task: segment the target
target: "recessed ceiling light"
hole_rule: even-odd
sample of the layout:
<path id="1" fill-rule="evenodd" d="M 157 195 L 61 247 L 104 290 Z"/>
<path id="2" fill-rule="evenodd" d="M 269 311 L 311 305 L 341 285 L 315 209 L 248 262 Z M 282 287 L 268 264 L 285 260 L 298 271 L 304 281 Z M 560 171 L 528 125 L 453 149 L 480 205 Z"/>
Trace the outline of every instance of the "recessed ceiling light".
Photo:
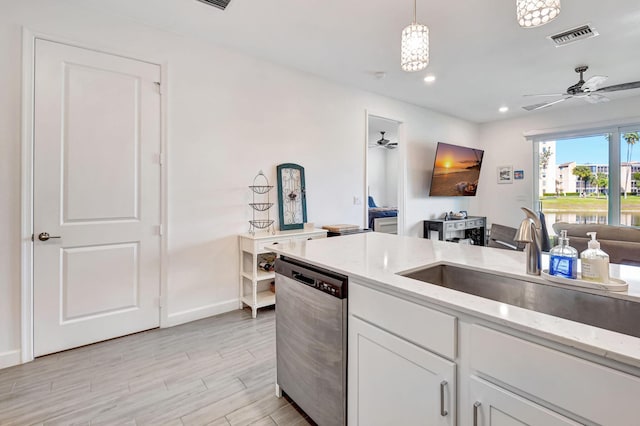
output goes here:
<path id="1" fill-rule="evenodd" d="M 499 108 L 499 112 L 501 113 L 505 113 L 510 109 L 507 106 L 503 106 Z"/>
<path id="2" fill-rule="evenodd" d="M 427 75 L 424 79 L 425 82 L 430 83 L 434 82 L 436 79 L 435 75 Z"/>

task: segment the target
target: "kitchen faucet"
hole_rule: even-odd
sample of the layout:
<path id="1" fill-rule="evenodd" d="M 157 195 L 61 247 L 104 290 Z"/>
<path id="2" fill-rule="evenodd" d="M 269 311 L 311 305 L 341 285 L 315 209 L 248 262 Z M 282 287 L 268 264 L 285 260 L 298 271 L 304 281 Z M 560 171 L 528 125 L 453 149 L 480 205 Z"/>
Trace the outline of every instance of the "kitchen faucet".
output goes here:
<path id="1" fill-rule="evenodd" d="M 527 260 L 526 273 L 532 275 L 540 275 L 541 267 L 541 258 L 542 226 L 541 222 L 537 214 L 530 209 L 525 207 L 520 208 L 525 212 L 526 218 L 522 221 L 514 239 L 514 241 L 526 243 L 526 247 L 525 252 Z"/>

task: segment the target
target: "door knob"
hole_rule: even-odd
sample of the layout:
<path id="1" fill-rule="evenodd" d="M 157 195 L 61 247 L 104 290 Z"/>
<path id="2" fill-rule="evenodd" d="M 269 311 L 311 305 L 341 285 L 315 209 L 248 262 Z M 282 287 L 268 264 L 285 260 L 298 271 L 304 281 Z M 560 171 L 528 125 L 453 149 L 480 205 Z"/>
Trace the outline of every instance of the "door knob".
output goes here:
<path id="1" fill-rule="evenodd" d="M 41 241 L 46 241 L 50 239 L 58 239 L 62 237 L 60 236 L 52 236 L 48 234 L 50 233 L 44 232 L 43 232 L 38 235 L 38 239 Z"/>

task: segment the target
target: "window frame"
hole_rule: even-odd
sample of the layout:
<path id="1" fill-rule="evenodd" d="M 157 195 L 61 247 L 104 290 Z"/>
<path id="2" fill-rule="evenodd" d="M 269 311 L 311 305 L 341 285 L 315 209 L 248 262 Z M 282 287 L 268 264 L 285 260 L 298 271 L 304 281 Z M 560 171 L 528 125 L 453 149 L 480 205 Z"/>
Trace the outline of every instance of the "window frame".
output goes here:
<path id="1" fill-rule="evenodd" d="M 598 135 L 610 134 L 609 141 L 609 157 L 608 161 L 609 171 L 609 176 L 608 219 L 607 223 L 610 225 L 620 225 L 621 213 L 621 197 L 623 193 L 621 190 L 621 151 L 622 147 L 620 141 L 622 135 L 628 132 L 640 131 L 640 122 L 628 123 L 598 127 L 576 129 L 564 131 L 552 131 L 530 135 L 526 138 L 533 142 L 533 193 L 534 207 L 539 206 L 540 202 L 539 190 L 540 186 L 539 147 L 541 142 L 552 141 L 560 141 L 564 139 L 586 137 Z"/>

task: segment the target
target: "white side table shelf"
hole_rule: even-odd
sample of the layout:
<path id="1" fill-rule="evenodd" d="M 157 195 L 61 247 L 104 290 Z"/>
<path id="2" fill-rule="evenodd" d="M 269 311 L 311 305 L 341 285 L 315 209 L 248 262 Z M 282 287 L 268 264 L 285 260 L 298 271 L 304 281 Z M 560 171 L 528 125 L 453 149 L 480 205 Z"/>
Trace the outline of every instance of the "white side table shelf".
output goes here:
<path id="1" fill-rule="evenodd" d="M 287 244 L 311 239 L 326 238 L 328 230 L 317 229 L 307 230 L 279 231 L 274 234 L 267 232 L 246 233 L 239 235 L 239 287 L 240 309 L 245 305 L 252 307 L 252 317 L 256 318 L 258 308 L 275 305 L 275 294 L 270 291 L 269 285 L 275 278 L 275 271 L 268 272 L 258 268 L 258 256 L 262 254 L 273 253 L 268 250 L 268 246 L 275 244 Z"/>

